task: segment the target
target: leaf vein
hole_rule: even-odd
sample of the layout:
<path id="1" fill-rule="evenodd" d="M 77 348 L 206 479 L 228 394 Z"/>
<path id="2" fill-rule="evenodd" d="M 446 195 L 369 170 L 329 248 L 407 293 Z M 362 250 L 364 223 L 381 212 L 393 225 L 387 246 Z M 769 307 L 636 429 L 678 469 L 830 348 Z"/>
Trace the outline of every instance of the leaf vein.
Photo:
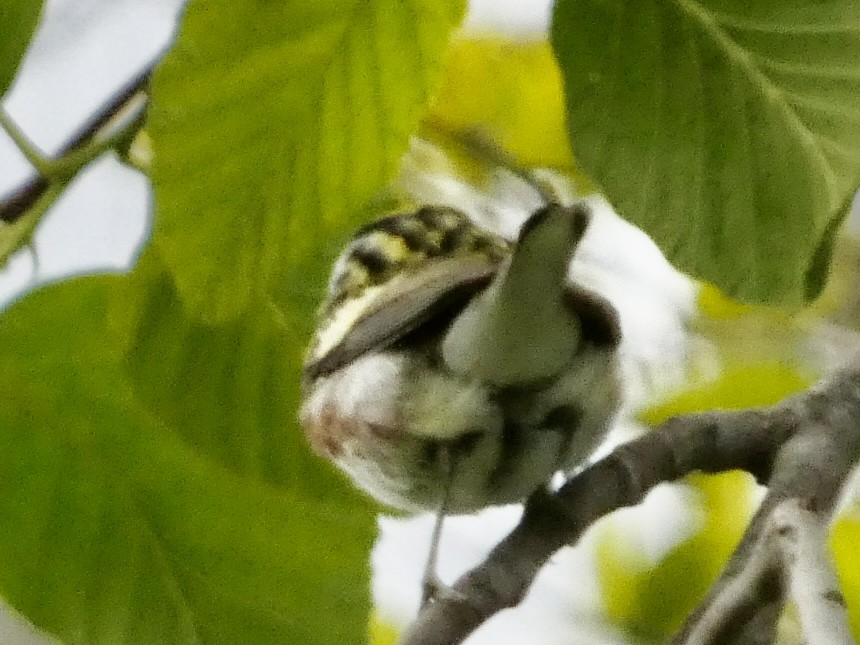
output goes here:
<path id="1" fill-rule="evenodd" d="M 695 22 L 699 23 L 702 28 L 746 74 L 749 81 L 755 81 L 766 97 L 786 116 L 788 124 L 792 129 L 812 143 L 810 150 L 813 154 L 811 161 L 816 161 L 821 171 L 831 176 L 835 172 L 828 158 L 816 140 L 816 133 L 800 117 L 792 108 L 791 104 L 787 101 L 783 89 L 774 84 L 771 79 L 755 66 L 751 54 L 733 40 L 707 10 L 698 5 L 694 0 L 675 0 L 676 5 Z"/>
<path id="2" fill-rule="evenodd" d="M 824 36 L 849 33 L 860 33 L 860 25 L 839 22 L 819 23 L 795 22 L 769 22 L 759 19 L 723 13 L 709 8 L 707 11 L 712 15 L 715 20 L 725 27 L 742 31 L 751 31 L 763 33 L 774 33 L 782 35 L 795 36 L 801 35 Z M 675 0 L 681 2 L 687 0 Z"/>

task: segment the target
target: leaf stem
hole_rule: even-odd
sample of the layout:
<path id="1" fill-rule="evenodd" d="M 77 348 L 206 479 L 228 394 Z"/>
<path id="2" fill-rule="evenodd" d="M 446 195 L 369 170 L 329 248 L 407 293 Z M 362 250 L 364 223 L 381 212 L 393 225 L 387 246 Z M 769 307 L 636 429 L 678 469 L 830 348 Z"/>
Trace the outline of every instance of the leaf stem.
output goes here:
<path id="1" fill-rule="evenodd" d="M 24 216 L 11 223 L 4 225 L 4 234 L 0 241 L 0 265 L 4 265 L 12 255 L 20 249 L 29 246 L 33 247 L 34 257 L 34 273 L 37 268 L 37 261 L 35 257 L 35 249 L 32 245 L 34 233 L 40 221 L 63 192 L 63 187 L 56 184 L 48 184 L 46 189 L 42 192 L 37 200 L 27 211 Z"/>
<path id="2" fill-rule="evenodd" d="M 0 107 L 0 125 L 9 136 L 33 167 L 44 177 L 50 176 L 51 171 L 51 162 L 24 133 L 6 111 L 5 108 Z"/>
<path id="3" fill-rule="evenodd" d="M 130 141 L 135 133 L 142 127 L 144 117 L 145 99 L 141 98 L 129 114 L 124 110 L 108 123 L 103 130 L 99 130 L 91 139 L 54 161 L 49 162 L 49 175 L 45 178 L 66 184 L 83 168 L 109 150 L 118 148 L 123 144 Z M 122 122 L 115 125 L 116 120 Z"/>

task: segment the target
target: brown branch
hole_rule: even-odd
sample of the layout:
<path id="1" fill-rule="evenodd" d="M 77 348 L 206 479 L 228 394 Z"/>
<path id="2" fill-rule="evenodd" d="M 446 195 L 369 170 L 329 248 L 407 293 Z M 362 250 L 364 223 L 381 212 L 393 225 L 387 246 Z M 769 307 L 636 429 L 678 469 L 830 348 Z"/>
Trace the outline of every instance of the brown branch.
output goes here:
<path id="1" fill-rule="evenodd" d="M 787 596 L 804 599 L 800 608 L 805 642 L 841 644 L 853 642 L 848 634 L 847 619 L 835 579 L 825 555 L 824 531 L 843 485 L 856 463 L 860 449 L 860 401 L 833 398 L 835 414 L 830 414 L 826 425 L 816 418 L 806 419 L 800 430 L 780 448 L 767 495 L 719 580 L 713 585 L 705 599 L 689 617 L 674 642 L 679 645 L 699 645 L 740 642 L 734 635 L 759 606 L 770 603 L 782 607 Z M 837 387 L 845 382 L 833 385 L 841 395 L 859 397 L 860 391 Z M 811 589 L 821 589 L 815 602 L 811 602 Z M 850 405 L 856 415 L 844 415 L 843 410 Z M 822 634 L 818 628 L 828 622 L 828 631 Z"/>
<path id="2" fill-rule="evenodd" d="M 69 139 L 56 153 L 55 158 L 61 158 L 83 148 L 100 135 L 122 114 L 139 93 L 146 92 L 151 76 L 158 59 L 155 59 L 144 68 L 90 117 Z M 17 188 L 8 196 L 0 202 L 0 221 L 11 224 L 15 222 L 29 210 L 49 188 L 50 183 L 46 177 L 35 176 Z M 145 109 L 134 116 L 142 128 Z"/>
<path id="3" fill-rule="evenodd" d="M 538 493 L 529 500 L 520 523 L 490 554 L 484 562 L 458 580 L 452 589 L 425 608 L 401 640 L 401 645 L 448 645 L 461 642 L 493 614 L 520 603 L 540 567 L 562 546 L 575 543 L 589 525 L 607 513 L 639 502 L 656 484 L 677 479 L 695 471 L 714 473 L 740 468 L 771 484 L 773 493 L 747 531 L 738 550 L 727 567 L 727 574 L 743 570 L 746 562 L 758 561 L 755 547 L 766 524 L 768 510 L 800 490 L 814 508 L 831 509 L 848 467 L 857 461 L 860 444 L 860 404 L 860 363 L 805 393 L 788 398 L 776 406 L 738 411 L 720 411 L 672 418 L 652 432 L 615 450 L 612 454 L 578 474 L 554 494 Z M 758 598 L 756 603 L 742 605 L 750 609 L 733 636 L 761 634 L 772 628 L 783 602 L 781 593 L 774 594 L 766 585 L 783 586 L 769 577 L 746 574 L 749 579 L 764 582 L 764 588 L 746 589 Z M 683 643 L 702 616 L 709 615 L 708 598 L 678 637 Z M 819 438 L 821 428 L 834 449 L 821 456 Z M 720 597 L 718 589 L 709 596 L 712 601 Z"/>
<path id="4" fill-rule="evenodd" d="M 778 531 L 788 595 L 793 601 L 798 613 L 805 642 L 811 645 L 844 645 L 852 642 L 844 597 L 839 589 L 837 578 L 832 568 L 827 547 L 827 521 L 823 514 L 803 507 L 797 500 L 789 500 L 779 507 L 780 513 L 774 515 L 779 520 Z"/>

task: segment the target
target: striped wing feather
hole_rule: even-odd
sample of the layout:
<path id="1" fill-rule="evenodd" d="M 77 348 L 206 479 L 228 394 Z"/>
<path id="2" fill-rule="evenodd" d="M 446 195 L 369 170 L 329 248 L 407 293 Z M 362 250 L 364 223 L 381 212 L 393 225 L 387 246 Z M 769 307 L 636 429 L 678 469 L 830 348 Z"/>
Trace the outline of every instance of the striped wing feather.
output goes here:
<path id="1" fill-rule="evenodd" d="M 449 311 L 451 307 L 480 291 L 488 284 L 498 268 L 498 262 L 483 256 L 476 255 L 467 257 L 439 259 L 415 272 L 398 276 L 388 288 L 382 290 L 339 341 L 321 356 L 315 357 L 305 365 L 305 377 L 314 378 L 333 372 L 370 351 L 378 351 L 389 347 L 436 316 Z"/>

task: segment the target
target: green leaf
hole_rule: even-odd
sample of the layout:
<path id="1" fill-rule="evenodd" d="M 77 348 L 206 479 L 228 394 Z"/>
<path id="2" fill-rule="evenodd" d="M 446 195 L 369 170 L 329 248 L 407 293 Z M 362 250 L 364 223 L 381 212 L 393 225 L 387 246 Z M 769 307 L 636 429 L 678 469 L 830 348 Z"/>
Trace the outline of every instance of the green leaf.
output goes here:
<path id="1" fill-rule="evenodd" d="M 17 609 L 68 644 L 121 644 L 350 643 L 364 641 L 369 607 L 366 557 L 374 530 L 372 517 L 338 499 L 308 496 L 301 488 L 278 490 L 238 476 L 190 448 L 139 404 L 125 375 L 120 343 L 108 326 L 116 291 L 131 288 L 126 277 L 83 278 L 41 290 L 14 305 L 0 320 L 0 386 L 6 394 L 0 410 L 0 559 L 0 593 Z"/>
<path id="2" fill-rule="evenodd" d="M 294 322 L 288 312 L 277 312 L 269 303 L 251 303 L 237 319 L 215 326 L 188 314 L 161 259 L 152 251 L 144 253 L 133 275 L 114 292 L 109 318 L 111 327 L 121 340 L 124 371 L 138 396 L 149 412 L 178 434 L 188 445 L 241 475 L 322 498 L 342 497 L 371 512 L 370 504 L 353 493 L 352 486 L 324 460 L 312 454 L 297 421 L 301 363 L 310 316 L 298 316 Z"/>
<path id="3" fill-rule="evenodd" d="M 292 281 L 322 281 L 323 269 L 332 258 L 325 245 L 355 227 L 360 207 L 391 178 L 424 109 L 452 28 L 460 21 L 464 0 L 407 0 L 403 2 L 343 0 L 275 2 L 215 0 L 190 4 L 175 48 L 168 54 L 153 80 L 150 128 L 156 158 L 152 174 L 158 207 L 155 237 L 189 307 L 207 320 L 222 321 L 236 317 L 254 300 L 289 288 Z"/>
<path id="4" fill-rule="evenodd" d="M 429 115 L 430 125 L 442 125 L 446 130 L 469 131 L 479 127 L 483 133 L 523 165 L 570 169 L 571 154 L 568 140 L 559 134 L 564 131 L 565 111 L 561 75 L 548 43 L 542 40 L 514 42 L 504 38 L 483 35 L 470 37 L 455 40 L 446 58 L 443 78 L 435 95 Z"/>
<path id="5" fill-rule="evenodd" d="M 842 221 L 851 213 L 853 207 L 854 195 L 852 194 L 842 208 L 831 221 L 829 226 L 822 234 L 818 245 L 813 254 L 805 277 L 806 299 L 810 301 L 821 295 L 830 276 L 835 243 L 841 228 Z"/>
<path id="6" fill-rule="evenodd" d="M 680 269 L 709 281 L 738 299 L 795 305 L 817 294 L 823 282 L 820 261 L 827 258 L 832 231 L 845 214 L 844 205 L 860 181 L 860 4 L 853 0 L 678 0 L 631 3 L 620 0 L 558 0 L 553 20 L 552 41 L 565 78 L 569 129 L 578 163 L 599 182 L 620 213 L 647 231 Z"/>
<path id="7" fill-rule="evenodd" d="M 0 5 L 0 98 L 6 93 L 14 78 L 22 58 L 29 44 L 37 26 L 43 3 L 38 0 L 4 0 Z"/>

